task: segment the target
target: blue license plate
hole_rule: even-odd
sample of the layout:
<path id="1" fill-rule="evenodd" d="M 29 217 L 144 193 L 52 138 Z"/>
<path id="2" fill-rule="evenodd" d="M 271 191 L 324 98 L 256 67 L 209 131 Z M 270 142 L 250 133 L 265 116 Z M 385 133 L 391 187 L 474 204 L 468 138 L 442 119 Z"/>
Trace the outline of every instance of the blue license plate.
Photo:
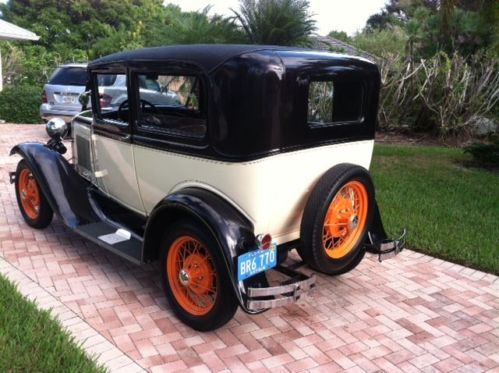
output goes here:
<path id="1" fill-rule="evenodd" d="M 264 250 L 260 249 L 246 253 L 238 257 L 238 280 L 241 281 L 246 279 L 256 274 L 267 270 L 273 268 L 277 265 L 277 249 L 275 244 L 270 248 Z"/>

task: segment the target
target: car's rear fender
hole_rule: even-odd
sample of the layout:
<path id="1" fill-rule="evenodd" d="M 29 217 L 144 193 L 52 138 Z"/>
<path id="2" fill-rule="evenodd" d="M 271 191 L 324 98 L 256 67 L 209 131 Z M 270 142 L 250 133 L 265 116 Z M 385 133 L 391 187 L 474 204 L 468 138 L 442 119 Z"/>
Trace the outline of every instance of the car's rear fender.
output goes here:
<path id="1" fill-rule="evenodd" d="M 247 311 L 245 304 L 246 294 L 245 285 L 237 280 L 237 256 L 244 252 L 254 248 L 255 239 L 253 225 L 249 220 L 227 201 L 218 195 L 205 189 L 189 187 L 176 192 L 165 197 L 153 210 L 147 224 L 144 237 L 143 262 L 153 261 L 159 257 L 161 239 L 167 230 L 177 221 L 187 219 L 195 221 L 203 225 L 213 236 L 217 241 L 221 249 L 225 264 L 236 295 L 242 308 Z M 264 276 L 253 276 L 252 281 L 265 281 Z M 245 280 L 247 287 L 250 281 Z"/>
<path id="2" fill-rule="evenodd" d="M 59 153 L 40 143 L 23 143 L 15 146 L 10 150 L 10 155 L 17 154 L 21 155 L 33 173 L 40 187 L 42 192 L 47 199 L 54 212 L 62 218 L 65 224 L 71 228 L 74 228 L 83 223 L 97 220 L 95 215 L 88 201 L 88 194 L 87 190 L 88 184 L 74 169 L 70 163 Z"/>

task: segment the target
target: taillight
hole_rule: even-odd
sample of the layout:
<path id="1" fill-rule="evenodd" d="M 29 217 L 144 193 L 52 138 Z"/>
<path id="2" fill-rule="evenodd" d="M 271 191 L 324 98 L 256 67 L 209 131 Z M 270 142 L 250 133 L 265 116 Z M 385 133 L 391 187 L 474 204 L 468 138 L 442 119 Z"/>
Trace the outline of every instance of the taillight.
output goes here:
<path id="1" fill-rule="evenodd" d="M 271 246 L 272 242 L 272 238 L 270 234 L 264 234 L 266 235 L 260 234 L 256 236 L 256 242 L 257 246 L 261 249 L 269 249 Z"/>
<path id="2" fill-rule="evenodd" d="M 45 90 L 42 91 L 42 95 L 41 97 L 42 103 L 48 103 L 47 94 Z"/>
<path id="3" fill-rule="evenodd" d="M 100 94 L 99 97 L 99 103 L 101 108 L 110 106 L 110 104 L 112 100 L 112 96 L 105 94 Z"/>

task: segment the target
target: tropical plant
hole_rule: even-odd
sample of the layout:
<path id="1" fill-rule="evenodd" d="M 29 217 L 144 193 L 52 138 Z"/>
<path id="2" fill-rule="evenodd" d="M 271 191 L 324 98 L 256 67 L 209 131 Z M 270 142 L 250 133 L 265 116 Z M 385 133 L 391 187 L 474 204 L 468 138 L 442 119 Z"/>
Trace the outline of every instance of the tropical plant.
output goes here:
<path id="1" fill-rule="evenodd" d="M 240 0 L 240 5 L 239 12 L 231 9 L 242 28 L 248 39 L 251 43 L 258 44 L 289 45 L 309 45 L 309 38 L 311 34 L 315 29 L 315 22 L 309 12 L 309 0 Z"/>
<path id="2" fill-rule="evenodd" d="M 207 6 L 203 10 L 196 12 L 182 12 L 178 7 L 169 5 L 166 9 L 168 14 L 163 27 L 157 30 L 157 34 L 150 39 L 149 44 L 155 45 L 168 44 L 223 43 L 241 43 L 246 41 L 246 37 L 236 24 L 233 17 L 227 18 L 217 15 L 209 16 L 211 6 Z"/>
<path id="3" fill-rule="evenodd" d="M 431 131 L 441 136 L 471 132 L 471 127 L 476 118 L 493 115 L 493 111 L 499 102 L 499 60 L 491 61 L 485 65 L 482 61 L 485 56 L 477 55 L 470 59 L 466 59 L 456 53 L 450 56 L 441 52 L 431 58 L 412 61 L 396 56 L 382 59 L 380 66 L 383 84 L 381 92 L 379 123 L 382 128 L 391 129 L 406 127 L 415 130 Z"/>
<path id="4" fill-rule="evenodd" d="M 346 43 L 351 43 L 351 38 L 346 32 L 342 31 L 331 30 L 328 34 L 329 37 L 342 41 Z"/>
<path id="5" fill-rule="evenodd" d="M 354 45 L 358 48 L 378 57 L 385 57 L 399 55 L 405 55 L 406 48 L 408 44 L 409 37 L 405 29 L 395 25 L 392 29 L 378 29 L 368 33 L 360 33 L 356 35 L 351 39 L 350 43 Z"/>

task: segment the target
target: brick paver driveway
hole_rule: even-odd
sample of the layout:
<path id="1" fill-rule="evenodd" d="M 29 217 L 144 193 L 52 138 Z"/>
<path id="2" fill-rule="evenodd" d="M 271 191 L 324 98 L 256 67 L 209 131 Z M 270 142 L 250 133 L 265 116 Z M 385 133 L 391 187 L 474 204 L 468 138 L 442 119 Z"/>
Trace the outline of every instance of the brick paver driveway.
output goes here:
<path id="1" fill-rule="evenodd" d="M 379 264 L 373 257 L 364 260 L 355 271 L 340 277 L 318 276 L 318 288 L 312 296 L 296 305 L 277 309 L 255 316 L 249 316 L 240 311 L 230 323 L 215 332 L 199 333 L 186 327 L 174 317 L 162 294 L 157 265 L 135 266 L 103 250 L 65 229 L 57 218 L 49 228 L 42 231 L 33 230 L 24 224 L 17 206 L 13 187 L 9 184 L 7 172 L 15 169 L 18 157 L 8 157 L 9 148 L 18 142 L 37 139 L 46 140 L 43 126 L 0 125 L 0 256 L 23 272 L 143 367 L 155 371 L 193 370 L 274 371 L 397 371 L 482 371 L 499 369 L 499 281 L 497 277 L 405 250 L 399 257 Z"/>

